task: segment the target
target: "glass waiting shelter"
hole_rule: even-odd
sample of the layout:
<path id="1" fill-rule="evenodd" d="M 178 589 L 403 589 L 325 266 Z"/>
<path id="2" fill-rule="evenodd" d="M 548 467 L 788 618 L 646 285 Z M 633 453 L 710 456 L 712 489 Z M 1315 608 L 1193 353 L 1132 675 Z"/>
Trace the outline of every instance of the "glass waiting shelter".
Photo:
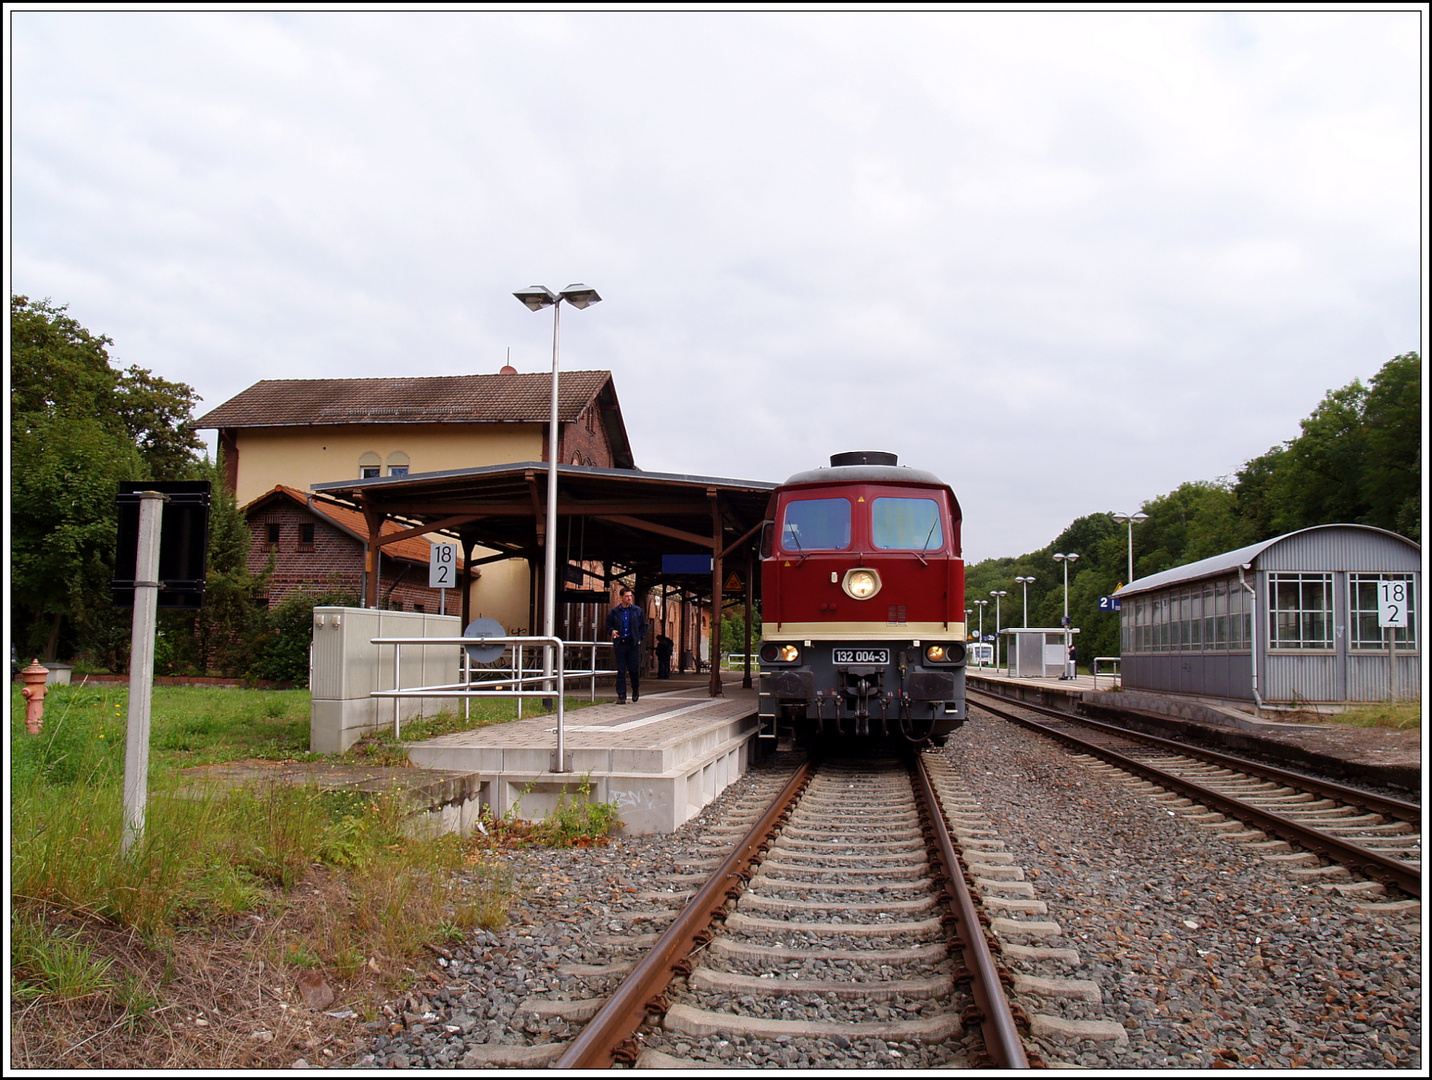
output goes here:
<path id="1" fill-rule="evenodd" d="M 1000 632 L 1009 638 L 1005 649 L 1008 665 L 1007 674 L 1014 677 L 1057 678 L 1065 673 L 1068 657 L 1068 646 L 1075 643 L 1074 636 L 1080 632 L 1078 628 L 1007 628 Z"/>

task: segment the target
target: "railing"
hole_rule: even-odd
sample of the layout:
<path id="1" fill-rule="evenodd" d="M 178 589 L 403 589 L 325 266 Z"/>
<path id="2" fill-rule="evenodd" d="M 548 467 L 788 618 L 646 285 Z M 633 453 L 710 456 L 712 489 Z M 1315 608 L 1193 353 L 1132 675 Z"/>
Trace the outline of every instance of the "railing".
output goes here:
<path id="1" fill-rule="evenodd" d="M 394 699 L 394 739 L 400 738 L 400 711 L 397 699 L 407 697 L 463 698 L 465 717 L 470 715 L 471 698 L 516 698 L 518 719 L 522 714 L 522 699 L 531 697 L 556 698 L 557 749 L 552 772 L 565 772 L 564 733 L 564 701 L 568 679 L 590 678 L 591 700 L 595 701 L 596 678 L 616 674 L 615 669 L 596 669 L 595 664 L 596 647 L 611 647 L 611 642 L 564 642 L 560 638 L 540 636 L 492 636 L 487 637 L 467 637 L 375 638 L 369 640 L 376 646 L 393 645 L 393 690 L 372 690 L 369 697 Z M 461 681 L 455 684 L 403 688 L 401 676 L 401 649 L 405 646 L 459 646 Z M 510 666 L 474 668 L 467 647 L 483 647 L 496 645 L 511 646 L 503 654 L 512 657 Z M 550 648 L 554 657 L 554 669 L 526 668 L 523 649 L 536 645 L 544 656 Z M 590 668 L 567 670 L 566 650 L 591 649 Z"/>
<path id="2" fill-rule="evenodd" d="M 1105 673 L 1111 676 L 1116 686 L 1121 685 L 1121 657 L 1095 657 L 1091 665 L 1090 671 L 1093 678 L 1093 688 L 1098 690 L 1099 664 L 1105 662 L 1115 664 L 1115 670 Z"/>
<path id="3" fill-rule="evenodd" d="M 757 654 L 737 654 L 733 653 L 727 655 L 724 664 L 724 669 L 729 671 L 744 670 L 745 662 L 749 659 L 753 666 L 759 664 L 759 658 Z"/>

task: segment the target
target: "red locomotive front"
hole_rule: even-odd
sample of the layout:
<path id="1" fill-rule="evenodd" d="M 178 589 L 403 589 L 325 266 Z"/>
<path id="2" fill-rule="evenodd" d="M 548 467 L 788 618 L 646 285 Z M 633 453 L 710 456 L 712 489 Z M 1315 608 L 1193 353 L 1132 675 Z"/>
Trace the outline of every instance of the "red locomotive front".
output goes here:
<path id="1" fill-rule="evenodd" d="M 808 742 L 845 736 L 896 739 L 939 745 L 965 718 L 964 671 L 965 654 L 964 569 L 960 551 L 961 510 L 951 488 L 931 473 L 898 466 L 895 455 L 872 452 L 833 455 L 830 467 L 795 474 L 772 495 L 763 552 L 760 710 L 763 736 Z"/>

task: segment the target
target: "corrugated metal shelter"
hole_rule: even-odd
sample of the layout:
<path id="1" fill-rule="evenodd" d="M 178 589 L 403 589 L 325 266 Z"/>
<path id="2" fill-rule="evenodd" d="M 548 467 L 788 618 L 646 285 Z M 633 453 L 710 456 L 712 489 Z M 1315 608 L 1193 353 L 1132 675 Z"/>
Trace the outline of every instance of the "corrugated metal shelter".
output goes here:
<path id="1" fill-rule="evenodd" d="M 1301 530 L 1131 582 L 1115 594 L 1121 599 L 1122 677 L 1123 687 L 1279 705 L 1376 701 L 1420 697 L 1421 548 L 1403 536 L 1368 526 L 1335 523 Z M 1410 597 L 1406 628 L 1390 631 L 1379 626 L 1379 585 L 1384 582 L 1403 583 Z"/>

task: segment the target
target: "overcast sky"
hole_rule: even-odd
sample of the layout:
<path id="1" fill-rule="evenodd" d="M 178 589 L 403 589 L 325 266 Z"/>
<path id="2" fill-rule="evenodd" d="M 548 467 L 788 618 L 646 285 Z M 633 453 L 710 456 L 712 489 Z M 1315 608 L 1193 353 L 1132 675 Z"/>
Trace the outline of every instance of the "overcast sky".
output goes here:
<path id="1" fill-rule="evenodd" d="M 604 302 L 562 314 L 561 368 L 611 370 L 640 469 L 777 481 L 848 449 L 885 449 L 950 481 L 964 507 L 969 560 L 1035 551 L 1084 513 L 1130 510 L 1188 480 L 1215 480 L 1289 437 L 1326 393 L 1422 345 L 1421 14 L 1403 11 L 902 12 L 149 12 L 10 10 L 10 290 L 63 304 L 87 329 L 113 337 L 112 360 L 194 386 L 207 412 L 260 379 L 464 374 L 551 368 L 551 314 L 528 312 L 511 293 L 529 285 L 591 284 Z"/>

